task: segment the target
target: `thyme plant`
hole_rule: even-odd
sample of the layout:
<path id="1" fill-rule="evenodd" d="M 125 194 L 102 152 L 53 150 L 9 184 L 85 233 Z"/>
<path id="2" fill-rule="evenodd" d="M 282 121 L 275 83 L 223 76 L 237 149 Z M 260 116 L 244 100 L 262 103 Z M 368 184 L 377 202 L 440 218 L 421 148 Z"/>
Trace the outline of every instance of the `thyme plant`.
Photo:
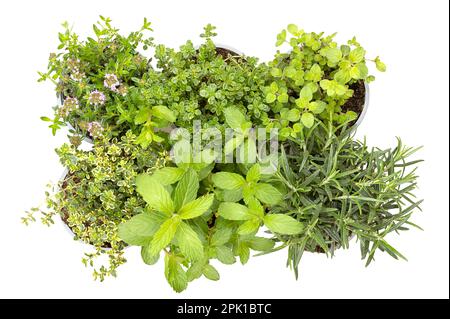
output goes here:
<path id="1" fill-rule="evenodd" d="M 50 53 L 47 72 L 39 72 L 40 77 L 39 81 L 49 80 L 53 82 L 62 105 L 54 106 L 54 116 L 41 118 L 48 123 L 54 135 L 63 125 L 70 124 L 79 135 L 92 134 L 88 129 L 90 123 L 95 122 L 110 128 L 115 135 L 124 134 L 130 128 L 119 119 L 121 109 L 126 108 L 132 98 L 129 93 L 142 78 L 151 68 L 148 59 L 139 53 L 139 49 L 147 49 L 153 46 L 153 38 L 145 36 L 146 32 L 151 31 L 150 23 L 145 18 L 142 27 L 126 36 L 120 34 L 118 29 L 112 26 L 111 19 L 100 16 L 100 21 L 93 25 L 94 36 L 83 40 L 74 32 L 67 22 L 63 23 L 64 31 L 58 34 L 60 42 L 57 53 Z"/>
<path id="2" fill-rule="evenodd" d="M 94 277 L 102 280 L 108 275 L 115 276 L 117 267 L 124 263 L 123 250 L 125 246 L 117 234 L 118 225 L 134 216 L 143 212 L 145 204 L 141 197 L 136 193 L 135 184 L 136 176 L 141 173 L 150 172 L 164 165 L 167 156 L 164 152 L 143 150 L 140 146 L 135 144 L 136 136 L 129 133 L 119 139 L 105 137 L 96 141 L 92 151 L 81 150 L 70 144 L 65 144 L 56 150 L 61 162 L 67 170 L 66 176 L 46 194 L 46 207 L 33 209 L 21 220 L 27 224 L 35 220 L 35 213 L 39 211 L 42 215 L 42 222 L 47 225 L 53 224 L 55 215 L 61 217 L 74 234 L 76 240 L 80 240 L 93 246 L 94 251 L 84 254 L 83 263 L 94 267 Z M 103 255 L 109 260 L 98 268 L 95 264 L 95 259 Z"/>

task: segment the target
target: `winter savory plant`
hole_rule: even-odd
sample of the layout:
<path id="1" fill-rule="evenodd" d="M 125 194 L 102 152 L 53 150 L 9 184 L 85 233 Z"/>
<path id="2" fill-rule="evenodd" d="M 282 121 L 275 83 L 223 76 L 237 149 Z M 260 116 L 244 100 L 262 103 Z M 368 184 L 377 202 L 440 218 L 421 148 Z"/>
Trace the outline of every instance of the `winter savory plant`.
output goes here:
<path id="1" fill-rule="evenodd" d="M 153 265 L 161 259 L 165 266 L 164 274 L 171 287 L 178 292 L 185 290 L 190 282 L 203 276 L 211 280 L 219 280 L 218 264 L 248 263 L 249 257 L 286 249 L 289 265 L 298 277 L 299 263 L 305 252 L 317 252 L 333 258 L 336 249 L 349 248 L 353 239 L 359 243 L 362 256 L 370 264 L 378 250 L 397 258 L 406 258 L 388 242 L 387 236 L 416 226 L 410 219 L 422 202 L 414 198 L 417 183 L 416 164 L 421 161 L 411 158 L 417 149 L 404 146 L 399 138 L 396 147 L 384 149 L 370 146 L 354 138 L 355 124 L 366 106 L 367 84 L 374 80 L 366 63 L 372 61 L 380 72 L 387 69 L 379 57 L 368 59 L 365 50 L 354 38 L 341 45 L 322 33 L 306 32 L 291 24 L 277 36 L 277 46 L 288 45 L 286 52 L 277 51 L 272 61 L 266 63 L 215 45 L 215 26 L 207 25 L 201 35 L 203 43 L 197 47 L 189 40 L 178 49 L 169 48 L 144 35 L 152 29 L 146 18 L 141 29 L 126 36 L 112 26 L 109 18 L 102 17 L 93 27 L 94 36 L 83 40 L 65 23 L 57 53 L 51 55 L 47 72 L 40 73 L 41 79 L 54 81 L 60 101 L 51 118 L 43 117 L 54 133 L 65 125 L 69 127 L 69 141 L 56 150 L 67 173 L 48 193 L 45 208 L 34 208 L 23 217 L 23 223 L 35 222 L 35 212 L 41 212 L 43 224 L 50 225 L 57 214 L 78 239 L 92 245 L 92 250 L 83 257 L 83 264 L 94 267 L 94 277 L 103 280 L 125 262 L 124 247 L 138 245 L 144 264 Z M 91 137 L 92 150 L 84 151 L 85 137 Z M 146 57 L 140 52 L 152 47 L 152 58 Z"/>

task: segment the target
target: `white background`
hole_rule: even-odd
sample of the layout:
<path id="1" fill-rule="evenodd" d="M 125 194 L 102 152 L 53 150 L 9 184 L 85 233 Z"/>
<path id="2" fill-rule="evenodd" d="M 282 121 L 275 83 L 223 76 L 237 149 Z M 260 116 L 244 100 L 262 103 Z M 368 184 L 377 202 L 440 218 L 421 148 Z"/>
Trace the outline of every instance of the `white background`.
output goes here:
<path id="1" fill-rule="evenodd" d="M 342 1 L 242 1 L 82 1 L 15 1 L 0 1 L 0 48 L 1 135 L 4 145 L 1 150 L 0 209 L 0 297 L 9 298 L 232 298 L 449 298 L 449 206 L 448 187 L 449 146 L 448 1 Z M 218 265 L 221 275 L 219 283 L 203 279 L 196 281 L 182 294 L 175 294 L 165 282 L 162 262 L 152 267 L 143 264 L 137 247 L 126 250 L 128 263 L 119 269 L 119 277 L 102 283 L 92 281 L 90 269 L 85 269 L 80 262 L 85 246 L 72 240 L 60 223 L 50 228 L 37 224 L 27 228 L 20 223 L 21 212 L 42 202 L 45 183 L 59 179 L 62 169 L 53 150 L 64 141 L 64 133 L 54 138 L 39 117 L 48 114 L 55 101 L 52 84 L 36 84 L 37 70 L 45 70 L 48 54 L 56 48 L 60 23 L 65 20 L 72 22 L 79 34 L 88 35 L 99 14 L 110 16 L 118 27 L 127 32 L 139 27 L 145 15 L 153 22 L 155 40 L 176 47 L 189 38 L 197 41 L 203 25 L 209 22 L 218 26 L 218 42 L 233 46 L 249 55 L 256 55 L 267 61 L 273 55 L 276 33 L 289 23 L 295 23 L 308 31 L 339 32 L 338 40 L 343 41 L 355 35 L 373 58 L 379 54 L 388 66 L 388 72 L 379 75 L 371 87 L 370 108 L 358 134 L 367 136 L 369 144 L 387 147 L 395 145 L 395 136 L 401 136 L 407 145 L 425 145 L 419 156 L 426 160 L 419 170 L 420 186 L 419 197 L 424 198 L 423 212 L 412 218 L 426 230 L 413 230 L 391 238 L 391 243 L 408 257 L 409 261 L 396 261 L 385 254 L 379 253 L 374 264 L 366 268 L 360 259 L 358 244 L 347 250 L 340 250 L 332 260 L 322 255 L 306 253 L 301 264 L 301 279 L 295 282 L 292 272 L 285 267 L 286 251 L 263 257 L 252 258 L 247 265 Z"/>

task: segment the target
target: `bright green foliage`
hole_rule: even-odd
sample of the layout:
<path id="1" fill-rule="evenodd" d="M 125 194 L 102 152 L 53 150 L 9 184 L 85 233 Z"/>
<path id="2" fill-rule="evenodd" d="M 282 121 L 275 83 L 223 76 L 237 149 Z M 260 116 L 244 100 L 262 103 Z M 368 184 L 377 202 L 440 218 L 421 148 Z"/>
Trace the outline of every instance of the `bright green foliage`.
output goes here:
<path id="1" fill-rule="evenodd" d="M 271 205 L 275 205 L 281 201 L 283 197 L 282 192 L 272 185 L 260 182 L 260 176 L 261 176 L 259 164 L 254 164 L 248 171 L 246 178 L 236 173 L 220 172 L 212 175 L 212 181 L 217 188 L 227 191 L 233 191 L 236 195 L 234 202 L 236 202 L 243 199 L 246 204 L 255 198 L 265 204 Z"/>
<path id="2" fill-rule="evenodd" d="M 354 38 L 344 45 L 340 45 L 333 40 L 335 34 L 326 37 L 323 33 L 308 33 L 300 29 L 295 25 L 291 24 L 278 35 L 276 45 L 280 46 L 286 43 L 291 47 L 287 53 L 278 52 L 269 64 L 270 70 L 266 83 L 265 92 L 266 100 L 277 121 L 263 121 L 266 126 L 279 128 L 282 139 L 302 137 L 304 128 L 312 128 L 317 121 L 331 121 L 335 124 L 341 124 L 350 119 L 355 119 L 358 115 L 346 109 L 346 102 L 352 97 L 354 85 L 358 82 L 370 82 L 373 78 L 369 73 L 366 63 L 366 52 Z M 385 71 L 385 66 L 377 57 L 374 61 L 379 71 Z"/>
<path id="3" fill-rule="evenodd" d="M 256 217 L 264 218 L 263 208 L 256 199 L 251 199 L 249 209 L 245 206 L 235 203 L 224 202 L 219 205 L 217 215 L 210 210 L 218 207 L 214 203 L 215 194 L 210 194 L 199 184 L 202 180 L 198 172 L 191 168 L 186 169 L 181 173 L 181 168 L 165 167 L 148 174 L 142 174 L 137 177 L 136 182 L 137 190 L 146 202 L 148 211 L 134 217 L 119 227 L 119 235 L 122 240 L 131 245 L 141 246 L 142 256 L 144 262 L 150 265 L 156 263 L 162 249 L 166 255 L 166 278 L 176 292 L 186 288 L 187 282 L 203 276 L 211 280 L 218 280 L 219 276 L 214 267 L 208 261 L 214 258 L 225 264 L 231 264 L 235 262 L 237 256 L 243 261 L 248 260 L 250 248 L 264 252 L 273 248 L 273 241 L 254 236 L 260 225 L 255 223 L 254 229 L 243 231 L 246 226 L 239 223 L 229 223 L 227 219 L 241 220 L 239 210 L 230 210 L 231 218 L 222 215 L 223 207 L 234 205 L 240 209 L 244 210 L 243 214 L 249 212 L 247 219 L 252 220 Z M 211 176 L 231 189 L 239 189 L 237 181 L 242 184 L 247 182 L 241 175 L 228 173 L 231 177 L 222 172 Z M 252 167 L 249 171 L 248 179 L 258 181 L 260 175 L 257 169 Z M 160 181 L 167 175 L 173 183 L 163 185 Z"/>

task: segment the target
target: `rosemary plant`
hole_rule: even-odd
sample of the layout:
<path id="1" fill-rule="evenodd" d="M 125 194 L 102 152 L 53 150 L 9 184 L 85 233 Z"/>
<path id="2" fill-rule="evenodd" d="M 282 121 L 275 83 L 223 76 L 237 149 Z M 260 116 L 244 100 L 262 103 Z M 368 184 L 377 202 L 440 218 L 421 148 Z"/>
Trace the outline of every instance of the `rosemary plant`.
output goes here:
<path id="1" fill-rule="evenodd" d="M 392 233 L 407 230 L 409 226 L 419 227 L 410 221 L 411 216 L 420 206 L 422 200 L 417 200 L 414 194 L 417 184 L 416 165 L 421 160 L 409 160 L 418 149 L 404 146 L 399 137 L 395 148 L 381 149 L 376 147 L 370 148 L 363 142 L 354 139 L 349 129 L 318 124 L 303 140 L 293 139 L 284 145 L 280 159 L 280 172 L 274 176 L 275 181 L 283 183 L 288 191 L 283 204 L 273 208 L 272 212 L 282 212 L 294 217 L 305 225 L 305 229 L 301 234 L 293 236 L 276 236 L 282 244 L 278 249 L 288 246 L 288 263 L 298 278 L 298 266 L 304 251 L 323 252 L 332 257 L 336 248 L 348 248 L 350 239 L 354 237 L 359 241 L 362 257 L 369 266 L 377 250 L 386 252 L 396 259 L 405 257 L 387 242 L 386 237 Z"/>

